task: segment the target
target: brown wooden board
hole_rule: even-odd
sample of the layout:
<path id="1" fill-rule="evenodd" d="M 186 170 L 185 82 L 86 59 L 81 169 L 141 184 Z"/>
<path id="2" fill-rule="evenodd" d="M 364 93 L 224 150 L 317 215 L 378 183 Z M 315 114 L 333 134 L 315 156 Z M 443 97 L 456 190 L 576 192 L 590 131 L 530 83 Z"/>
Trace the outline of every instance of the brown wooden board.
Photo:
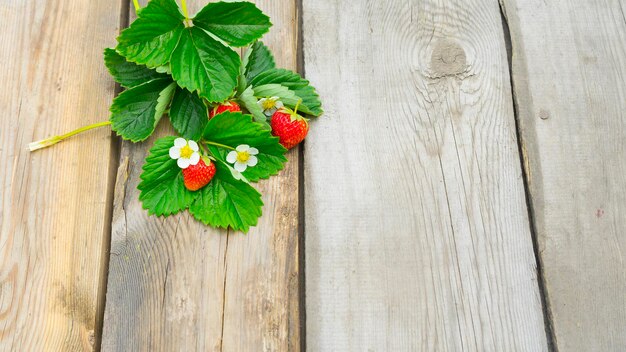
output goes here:
<path id="1" fill-rule="evenodd" d="M 109 128 L 103 128 L 75 137 L 52 148 L 30 153 L 28 149 L 29 142 L 60 134 L 79 127 L 108 119 L 108 107 L 115 93 L 115 85 L 104 66 L 102 53 L 104 48 L 114 44 L 119 28 L 121 6 L 119 1 L 88 1 L 13 0 L 0 2 L 0 61 L 2 65 L 0 72 L 0 105 L 2 109 L 0 130 L 0 351 L 91 351 L 96 341 L 97 318 L 101 300 L 98 293 L 104 283 L 100 279 L 104 273 L 106 258 L 104 254 L 110 229 L 110 207 L 116 158 Z"/>
<path id="2" fill-rule="evenodd" d="M 155 138 L 173 133 L 168 123 L 164 121 L 153 137 L 143 144 L 123 143 L 114 204 L 112 241 L 102 351 L 172 351 L 248 351 L 265 350 L 298 351 L 300 342 L 299 304 L 298 231 L 299 216 L 298 149 L 288 153 L 289 162 L 280 175 L 258 184 L 265 204 L 259 224 L 246 235 L 207 227 L 194 220 L 186 213 L 166 218 L 148 216 L 138 199 L 137 185 L 145 157 Z M 274 25 L 263 40 L 274 52 L 277 65 L 296 70 L 297 49 L 297 17 L 295 1 L 257 0 L 257 5 L 270 16 Z M 189 2 L 192 13 L 206 2 Z"/>

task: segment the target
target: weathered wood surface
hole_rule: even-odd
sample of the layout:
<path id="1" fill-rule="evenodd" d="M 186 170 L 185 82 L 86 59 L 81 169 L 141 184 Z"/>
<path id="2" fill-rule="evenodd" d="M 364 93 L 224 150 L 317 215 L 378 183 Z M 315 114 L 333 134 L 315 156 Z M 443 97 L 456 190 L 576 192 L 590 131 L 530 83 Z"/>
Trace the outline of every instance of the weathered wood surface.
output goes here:
<path id="1" fill-rule="evenodd" d="M 298 351 L 300 341 L 298 269 L 298 223 L 299 219 L 298 188 L 299 153 L 295 149 L 287 155 L 290 161 L 279 176 L 260 183 L 258 188 L 264 195 L 263 215 L 257 227 L 251 229 L 247 235 L 208 228 L 193 219 L 186 213 L 166 218 L 150 217 L 141 207 L 136 188 L 144 159 L 155 138 L 173 133 L 165 122 L 151 139 L 140 145 L 123 144 L 114 203 L 112 240 L 102 351 Z M 257 5 L 271 17 L 274 25 L 263 41 L 273 49 L 278 66 L 296 69 L 297 25 L 296 2 L 288 0 L 257 0 Z M 200 8 L 205 2 L 189 2 L 190 11 Z"/>
<path id="2" fill-rule="evenodd" d="M 626 179 L 626 21 L 624 16 L 626 4 L 622 1 L 592 1 L 580 2 L 532 0 L 528 1 L 506 0 L 504 4 L 512 35 L 514 85 L 527 163 L 527 171 L 535 222 L 557 351 L 626 351 Z"/>
<path id="3" fill-rule="evenodd" d="M 312 351 L 545 351 L 547 345 L 518 149 L 505 40 L 497 1 L 376 1 L 303 0 L 304 55 L 306 76 L 318 86 L 327 113 L 316 122 L 305 144 L 306 322 L 307 348 Z"/>
<path id="4" fill-rule="evenodd" d="M 504 31 L 497 1 L 429 0 L 358 1 L 302 0 L 306 75 L 320 91 L 327 114 L 316 121 L 305 144 L 306 317 L 307 349 L 313 351 L 462 351 L 544 351 L 551 341 L 559 351 L 621 351 L 626 349 L 626 236 L 626 25 L 623 1 L 586 2 L 501 0 L 512 38 L 512 74 L 532 216 L 528 218 L 517 140 Z M 118 148 L 108 129 L 94 130 L 39 153 L 27 153 L 28 142 L 105 119 L 116 88 L 102 63 L 102 48 L 114 45 L 126 1 L 6 1 L 0 4 L 0 40 L 2 125 L 0 129 L 0 351 L 76 351 L 97 349 L 99 318 L 107 292 L 102 351 L 299 351 L 302 342 L 299 291 L 300 161 L 298 150 L 289 153 L 290 162 L 280 176 L 258 184 L 266 202 L 260 224 L 246 235 L 207 228 L 185 214 L 165 219 L 147 216 L 136 196 L 143 159 L 156 137 L 173 133 L 165 120 L 154 137 L 142 145 L 123 144 L 118 169 Z M 299 0 L 257 0 L 260 7 L 271 16 L 274 27 L 264 40 L 275 52 L 279 66 L 297 68 Z M 548 305 L 550 335 L 546 336 L 530 231 L 537 235 Z M 193 12 L 207 1 L 190 1 Z M 110 266 L 106 268 L 109 237 L 111 242 Z"/>
<path id="5" fill-rule="evenodd" d="M 27 143 L 108 118 L 108 106 L 115 93 L 115 83 L 109 78 L 102 60 L 102 49 L 113 44 L 119 29 L 120 1 L 98 1 L 10 0 L 0 2 L 0 63 L 0 81 L 3 85 L 0 91 L 1 120 L 0 129 L 0 315 L 0 351 L 91 351 L 95 341 L 96 319 L 104 258 L 103 247 L 107 245 L 110 222 L 110 201 L 114 174 L 110 174 L 112 155 L 111 131 L 107 129 L 92 131 L 44 151 L 29 153 Z"/>

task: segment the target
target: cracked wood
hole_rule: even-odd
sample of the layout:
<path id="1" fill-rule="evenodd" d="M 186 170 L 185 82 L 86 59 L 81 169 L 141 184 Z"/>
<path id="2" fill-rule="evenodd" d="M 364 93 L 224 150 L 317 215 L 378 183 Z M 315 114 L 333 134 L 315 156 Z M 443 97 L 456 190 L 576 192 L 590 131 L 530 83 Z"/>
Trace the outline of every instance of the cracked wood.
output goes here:
<path id="1" fill-rule="evenodd" d="M 527 1 L 502 0 L 512 36 L 513 62 L 513 78 L 528 181 L 537 236 L 538 248 L 543 269 L 546 294 L 556 351 L 626 351 L 626 273 L 624 260 L 626 249 L 626 60 L 626 24 L 622 1 L 605 1 L 575 2 L 531 0 Z"/>

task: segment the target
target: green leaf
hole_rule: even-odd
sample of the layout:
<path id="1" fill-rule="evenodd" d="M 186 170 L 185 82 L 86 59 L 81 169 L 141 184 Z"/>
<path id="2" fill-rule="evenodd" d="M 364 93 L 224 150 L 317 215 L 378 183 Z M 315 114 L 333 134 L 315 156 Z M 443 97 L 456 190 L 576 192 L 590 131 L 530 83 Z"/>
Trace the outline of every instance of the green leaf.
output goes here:
<path id="1" fill-rule="evenodd" d="M 177 161 L 169 157 L 169 150 L 174 144 L 175 137 L 171 136 L 158 139 L 150 150 L 149 154 L 143 167 L 143 171 L 140 177 L 142 180 L 138 186 L 140 193 L 139 198 L 142 203 L 143 208 L 148 210 L 149 214 L 154 214 L 158 216 L 174 214 L 188 207 L 200 193 L 190 191 L 184 186 L 183 177 L 181 169 L 177 165 Z"/>
<path id="2" fill-rule="evenodd" d="M 135 142 L 144 140 L 151 135 L 160 119 L 164 113 L 173 95 L 176 85 L 170 78 L 164 79 L 157 79 L 147 82 L 124 91 L 115 98 L 110 109 L 111 113 L 110 119 L 112 124 L 112 129 L 123 138 Z"/>
<path id="3" fill-rule="evenodd" d="M 202 100 L 196 93 L 192 93 L 185 89 L 178 88 L 175 94 L 171 105 L 169 114 L 170 120 L 175 130 L 186 139 L 199 140 L 203 133 L 205 127 L 208 121 L 208 111 Z"/>
<path id="4" fill-rule="evenodd" d="M 216 168 L 216 173 L 210 183 L 198 192 L 198 196 L 189 208 L 190 213 L 197 219 L 208 225 L 225 228 L 230 227 L 236 230 L 247 232 L 250 226 L 255 226 L 262 213 L 262 208 L 263 204 L 260 193 L 254 188 L 247 183 L 241 180 L 235 179 L 232 174 L 227 165 L 217 159 L 215 162 Z"/>
<path id="5" fill-rule="evenodd" d="M 315 116 L 320 116 L 323 112 L 321 108 L 321 102 L 317 93 L 314 87 L 310 85 L 309 81 L 292 71 L 284 69 L 271 69 L 261 73 L 249 82 L 255 89 L 256 95 L 258 87 L 271 84 L 278 84 L 287 88 L 297 96 L 297 98 L 302 99 L 301 103 L 298 111 Z M 292 97 L 283 90 L 278 92 L 286 95 L 284 97 L 278 94 L 273 94 L 288 100 Z M 290 102 L 284 101 L 282 102 L 291 108 L 296 106 Z M 265 97 L 258 94 L 257 97 Z"/>
<path id="6" fill-rule="evenodd" d="M 252 81 L 256 76 L 265 71 L 276 68 L 275 63 L 273 55 L 270 51 L 261 41 L 256 41 L 250 48 L 246 53 L 247 60 L 245 70 L 245 76 L 248 82 Z"/>
<path id="7" fill-rule="evenodd" d="M 212 38 L 204 30 L 193 27 L 185 30 L 177 47 L 172 54 L 170 65 L 173 77 L 181 87 L 198 92 L 199 96 L 205 98 L 210 102 L 220 102 L 226 100 L 233 92 L 236 85 L 240 62 L 240 56 L 230 48 Z"/>
<path id="8" fill-rule="evenodd" d="M 207 31 L 224 41 L 233 46 L 238 47 L 247 45 L 258 39 L 270 29 L 271 23 L 269 17 L 264 14 L 253 4 L 249 2 L 219 2 L 207 4 L 194 18 L 193 21 L 194 25 Z"/>
<path id="9" fill-rule="evenodd" d="M 261 123 L 266 123 L 267 118 L 258 104 L 258 101 L 251 86 L 244 90 L 242 94 L 239 96 L 239 100 L 242 104 L 253 116 L 255 121 Z"/>
<path id="10" fill-rule="evenodd" d="M 105 64 L 113 78 L 113 79 L 123 87 L 130 88 L 154 79 L 163 78 L 167 78 L 167 75 L 157 72 L 144 66 L 129 62 L 122 56 L 113 49 L 107 48 L 104 52 L 104 56 Z"/>
<path id="11" fill-rule="evenodd" d="M 267 97 L 278 96 L 283 103 L 285 105 L 293 108 L 298 102 L 301 98 L 297 96 L 295 92 L 286 87 L 279 84 L 265 84 L 253 88 L 253 92 L 256 97 Z M 303 111 L 302 110 L 299 106 L 299 111 Z"/>
<path id="12" fill-rule="evenodd" d="M 283 146 L 279 144 L 279 139 L 271 135 L 271 132 L 265 129 L 261 124 L 253 122 L 251 115 L 244 115 L 238 112 L 236 113 L 226 112 L 215 116 L 215 117 L 209 121 L 204 131 L 204 139 L 209 141 L 227 146 L 233 149 L 225 148 L 209 144 L 209 148 L 215 157 L 225 162 L 228 153 L 239 145 L 246 144 L 259 150 L 257 166 L 249 167 L 241 174 L 254 183 L 260 179 L 265 179 L 278 173 L 284 166 L 284 164 L 287 160 L 284 154 L 286 150 Z"/>
<path id="13" fill-rule="evenodd" d="M 139 63 L 147 66 L 153 68 L 164 65 L 168 62 L 172 53 L 176 47 L 180 37 L 185 27 L 183 23 L 184 18 L 174 0 L 151 0 L 138 14 L 138 18 L 126 30 L 122 31 L 118 39 L 117 51 L 129 61 Z"/>

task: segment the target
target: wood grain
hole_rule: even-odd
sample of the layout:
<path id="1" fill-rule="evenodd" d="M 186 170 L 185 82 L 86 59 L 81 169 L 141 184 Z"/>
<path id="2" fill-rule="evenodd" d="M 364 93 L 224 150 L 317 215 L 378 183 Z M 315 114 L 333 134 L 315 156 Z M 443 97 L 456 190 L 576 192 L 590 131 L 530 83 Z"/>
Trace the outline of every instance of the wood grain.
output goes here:
<path id="1" fill-rule="evenodd" d="M 289 162 L 279 176 L 258 184 L 265 204 L 259 224 L 246 235 L 211 229 L 197 222 L 186 213 L 168 218 L 151 217 L 141 208 L 136 187 L 145 155 L 157 136 L 172 134 L 171 126 L 162 124 L 153 138 L 141 145 L 123 144 L 114 205 L 112 243 L 102 351 L 299 351 L 298 249 L 298 169 L 298 151 L 294 150 L 288 154 Z M 274 25 L 263 41 L 274 50 L 278 66 L 296 69 L 296 1 L 257 1 L 258 6 L 270 16 Z M 204 2 L 190 2 L 190 11 L 197 10 Z"/>
<path id="2" fill-rule="evenodd" d="M 319 88 L 327 113 L 316 122 L 305 144 L 306 322 L 308 351 L 545 351 L 547 344 L 519 156 L 504 35 L 497 1 L 376 1 L 303 0 L 304 55 L 306 76 Z"/>
<path id="3" fill-rule="evenodd" d="M 111 133 L 107 128 L 88 132 L 45 150 L 29 153 L 27 146 L 29 142 L 108 119 L 108 107 L 115 93 L 115 85 L 104 67 L 102 52 L 105 47 L 112 45 L 119 30 L 120 1 L 12 1 L 0 2 L 0 57 L 3 67 L 0 71 L 2 112 L 0 132 L 0 230 L 0 351 L 91 351 L 94 347 L 99 285 L 104 263 L 103 251 L 108 242 L 110 206 L 114 173 L 109 173 L 113 163 Z"/>
<path id="4" fill-rule="evenodd" d="M 559 351 L 626 351 L 626 267 L 624 262 L 626 249 L 626 122 L 626 36 L 625 5 L 623 1 L 601 1 L 576 3 L 563 1 L 522 1 L 506 0 L 504 4 L 511 31 L 513 48 L 513 76 L 531 197 L 556 346 Z"/>

